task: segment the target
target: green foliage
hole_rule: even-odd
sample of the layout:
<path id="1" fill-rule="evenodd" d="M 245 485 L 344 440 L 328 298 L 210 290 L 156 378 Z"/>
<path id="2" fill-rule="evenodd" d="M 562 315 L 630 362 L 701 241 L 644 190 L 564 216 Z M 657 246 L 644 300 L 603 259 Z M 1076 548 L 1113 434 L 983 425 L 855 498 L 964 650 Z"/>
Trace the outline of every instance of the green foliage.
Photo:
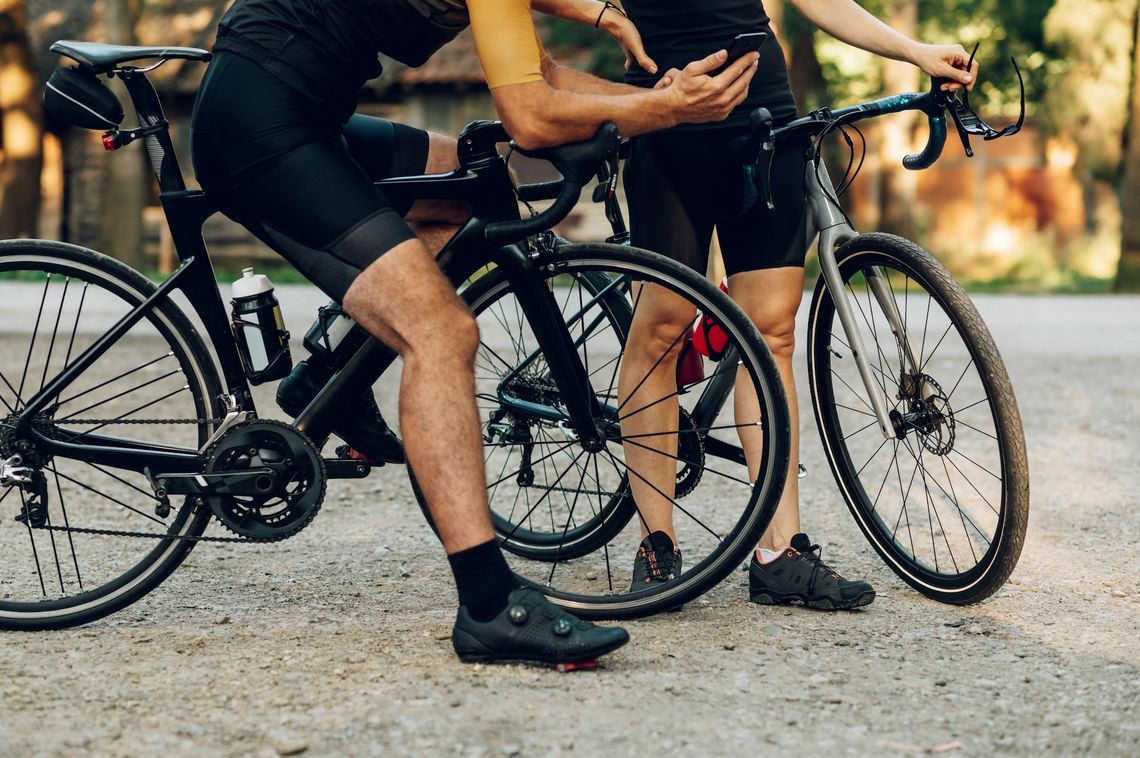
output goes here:
<path id="1" fill-rule="evenodd" d="M 1058 0 L 1045 20 L 1043 30 L 1045 37 L 1055 45 L 1058 55 L 1051 65 L 1049 81 L 1052 85 L 1045 98 L 1049 123 L 1052 128 L 1073 138 L 1080 148 L 1082 164 L 1100 178 L 1112 181 L 1118 176 L 1122 153 L 1122 136 L 1127 117 L 1131 77 L 1136 0 Z"/>
<path id="2" fill-rule="evenodd" d="M 588 49 L 589 57 L 584 68 L 587 72 L 606 79 L 619 81 L 623 78 L 625 58 L 620 46 L 609 34 L 584 24 L 565 20 L 544 17 L 539 23 L 545 33 L 544 38 L 550 48 L 567 48 Z"/>

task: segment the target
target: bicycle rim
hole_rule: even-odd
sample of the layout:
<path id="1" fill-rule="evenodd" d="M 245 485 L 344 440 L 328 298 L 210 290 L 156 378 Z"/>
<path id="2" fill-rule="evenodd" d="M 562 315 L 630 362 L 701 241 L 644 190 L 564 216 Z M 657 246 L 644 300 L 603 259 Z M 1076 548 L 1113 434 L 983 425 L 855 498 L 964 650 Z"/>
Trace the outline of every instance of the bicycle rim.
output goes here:
<path id="1" fill-rule="evenodd" d="M 503 279 L 494 280 L 469 301 L 479 316 L 482 344 L 476 361 L 477 395 L 484 432 L 489 498 L 501 543 L 510 550 L 515 535 L 526 529 L 533 544 L 537 533 L 546 534 L 547 546 L 541 562 L 511 558 L 512 566 L 520 576 L 543 590 L 553 601 L 587 618 L 628 618 L 650 614 L 684 603 L 719 582 L 742 560 L 772 516 L 782 488 L 788 460 L 788 424 L 786 403 L 773 361 L 753 325 L 727 296 L 689 269 L 652 253 L 610 245 L 565 245 L 552 254 L 553 266 L 543 275 L 573 339 L 607 422 L 607 445 L 601 452 L 588 452 L 566 425 L 527 411 L 526 403 L 557 410 L 560 396 L 530 329 Z M 661 286 L 686 298 L 723 328 L 740 361 L 706 362 L 704 376 L 636 408 L 624 405 L 616 386 L 624 354 L 623 309 L 636 316 L 638 284 Z M 668 433 L 679 439 L 676 451 L 665 453 L 678 475 L 699 466 L 691 493 L 671 499 L 686 569 L 676 580 L 631 593 L 629 572 L 642 535 L 641 522 L 630 494 L 629 479 L 643 475 L 628 468 L 624 448 Z M 727 415 L 718 418 L 699 402 L 705 389 L 725 371 L 752 383 L 760 399 L 760 418 L 735 421 L 729 401 Z M 752 484 L 742 463 L 703 455 L 684 439 L 703 440 L 714 434 L 732 439 L 741 427 L 757 429 L 762 438 L 757 484 Z M 686 428 L 622 434 L 623 422 L 646 407 L 678 397 L 682 408 L 702 409 Z M 623 305 L 601 306 L 620 291 Z"/>
<path id="2" fill-rule="evenodd" d="M 52 628 L 87 622 L 129 604 L 157 585 L 185 558 L 193 543 L 173 538 L 200 535 L 209 519 L 209 511 L 195 512 L 183 497 L 173 501 L 165 512 L 145 474 L 40 453 L 25 439 L 12 438 L 12 424 L 28 400 L 123 316 L 154 291 L 154 286 L 130 269 L 98 253 L 62 244 L 31 241 L 0 246 L 0 307 L 22 314 L 2 321 L 9 326 L 0 336 L 0 413 L 4 413 L 3 459 L 20 451 L 34 481 L 29 486 L 5 486 L 0 494 L 0 628 Z M 52 436 L 79 444 L 97 434 L 131 443 L 195 450 L 208 438 L 211 427 L 199 419 L 209 419 L 220 391 L 212 362 L 187 319 L 168 301 L 141 320 L 49 405 L 33 423 Z M 148 538 L 84 533 L 85 529 L 113 532 L 144 532 Z"/>
<path id="3" fill-rule="evenodd" d="M 1024 536 L 1028 505 L 1028 479 L 1023 436 L 1011 386 L 993 341 L 968 297 L 937 262 L 914 244 L 889 235 L 864 235 L 836 253 L 842 280 L 875 382 L 892 418 L 891 437 L 881 433 L 852 355 L 851 340 L 842 327 L 829 292 L 821 282 L 813 301 L 809 341 L 812 398 L 826 455 L 849 508 L 870 542 L 897 574 L 922 593 L 939 600 L 960 603 L 979 601 L 998 589 L 1015 566 Z M 908 339 L 896 337 L 886 313 L 895 308 Z M 875 296 L 868 277 L 884 283 L 889 294 L 885 300 Z"/>

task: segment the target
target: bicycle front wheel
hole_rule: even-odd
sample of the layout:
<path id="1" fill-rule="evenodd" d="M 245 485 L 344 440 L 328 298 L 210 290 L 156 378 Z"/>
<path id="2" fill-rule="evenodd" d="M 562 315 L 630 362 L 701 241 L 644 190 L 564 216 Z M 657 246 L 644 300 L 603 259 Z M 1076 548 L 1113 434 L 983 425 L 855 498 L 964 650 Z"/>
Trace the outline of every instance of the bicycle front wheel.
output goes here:
<path id="1" fill-rule="evenodd" d="M 781 494 L 788 463 L 789 422 L 785 397 L 774 362 L 753 324 L 726 295 L 693 271 L 659 255 L 612 244 L 560 245 L 539 266 L 560 318 L 575 345 L 600 411 L 607 444 L 593 451 L 578 440 L 566 416 L 558 386 L 505 275 L 492 270 L 462 293 L 476 316 L 482 339 L 476 357 L 476 389 L 483 429 L 489 498 L 495 529 L 516 573 L 541 589 L 554 601 L 584 618 L 633 618 L 675 607 L 709 589 L 740 564 L 772 517 Z M 702 375 L 692 374 L 679 385 L 676 381 L 659 397 L 626 404 L 617 389 L 630 322 L 637 318 L 640 291 L 646 286 L 661 287 L 680 297 L 726 334 L 725 357 L 718 363 L 705 360 Z M 646 588 L 631 588 L 631 566 L 644 530 L 629 482 L 636 479 L 671 502 L 686 569 L 672 581 Z M 740 455 L 717 459 L 714 434 L 734 437 L 743 429 L 758 435 L 757 476 L 752 479 Z M 758 410 L 748 419 L 734 419 L 729 394 L 746 381 L 758 397 Z M 664 480 L 630 465 L 625 455 L 632 447 L 669 460 Z M 658 429 L 632 428 L 628 421 L 644 410 L 676 405 Z M 705 389 L 720 384 L 725 394 L 712 404 Z M 641 386 L 642 376 L 625 377 L 630 386 Z M 682 342 L 688 331 L 687 325 L 673 343 Z"/>
<path id="2" fill-rule="evenodd" d="M 185 558 L 211 518 L 209 508 L 194 508 L 186 497 L 164 504 L 146 474 L 49 454 L 37 447 L 35 435 L 19 438 L 13 432 L 29 401 L 123 317 L 155 292 L 155 286 L 132 269 L 99 253 L 61 243 L 38 241 L 0 242 L 0 362 L 0 459 L 11 476 L 0 490 L 0 630 L 61 628 L 89 622 L 134 602 L 163 581 Z M 195 451 L 209 438 L 221 391 L 212 359 L 186 316 L 170 300 L 160 302 L 31 421 L 36 431 L 57 441 Z"/>
<path id="3" fill-rule="evenodd" d="M 891 569 L 922 594 L 941 601 L 962 604 L 980 601 L 999 589 L 1014 569 L 1024 541 L 1029 502 L 1028 469 L 1022 427 L 1011 384 L 992 337 L 967 294 L 932 256 L 911 242 L 891 235 L 871 234 L 857 237 L 835 253 L 846 299 L 853 312 L 854 329 L 861 339 L 876 393 L 883 399 L 891 421 L 887 436 L 882 432 L 854 357 L 853 336 L 845 330 L 836 312 L 835 296 L 821 278 L 814 295 L 809 322 L 809 378 L 816 419 L 827 459 L 845 500 L 865 536 Z"/>

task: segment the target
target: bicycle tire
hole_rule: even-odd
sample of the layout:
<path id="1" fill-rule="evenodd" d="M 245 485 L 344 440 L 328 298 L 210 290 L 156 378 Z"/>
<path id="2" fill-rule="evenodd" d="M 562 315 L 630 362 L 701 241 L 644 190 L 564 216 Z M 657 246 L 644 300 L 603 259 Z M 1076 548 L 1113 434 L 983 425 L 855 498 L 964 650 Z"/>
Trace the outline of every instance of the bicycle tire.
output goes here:
<path id="1" fill-rule="evenodd" d="M 188 555 L 196 542 L 182 538 L 200 536 L 210 519 L 210 509 L 193 507 L 187 497 L 164 517 L 157 516 L 159 501 L 143 474 L 83 463 L 58 455 L 40 462 L 47 525 L 130 531 L 146 525 L 155 536 L 148 539 L 41 530 L 27 522 L 12 522 L 15 499 L 0 507 L 0 628 L 30 630 L 65 628 L 91 622 L 137 601 L 161 583 Z M 198 420 L 216 417 L 221 388 L 214 361 L 192 324 L 174 302 L 165 299 L 133 327 L 67 389 L 41 421 L 76 442 L 92 429 L 120 436 L 138 435 L 139 444 L 167 444 L 196 449 L 207 440 L 213 428 L 209 423 L 167 424 L 169 418 L 183 412 Z M 1 369 L 4 407 L 9 419 L 22 402 L 106 328 L 157 290 L 154 284 L 124 264 L 92 250 L 49 240 L 0 241 L 0 283 L 12 298 L 27 297 L 38 310 L 31 335 L 7 334 L 3 341 L 27 345 L 26 356 L 2 349 L 0 359 L 17 370 Z M 22 555 L 34 563 L 30 570 L 18 568 L 15 561 Z M 28 546 L 17 548 L 17 532 L 26 533 Z M 10 440 L 3 440 L 4 458 L 11 454 Z M 112 416 L 111 423 L 89 424 L 103 416 Z M 131 497 L 144 501 L 141 509 L 126 501 Z M 26 380 L 14 385 L 9 376 L 21 374 Z M 43 568 L 49 554 L 55 558 L 55 565 Z M 155 505 L 154 517 L 142 509 Z M 4 497 L 19 489 L 9 486 Z"/>
<path id="2" fill-rule="evenodd" d="M 975 603 L 997 592 L 1014 569 L 1023 545 L 1029 509 L 1029 477 L 1023 431 L 1012 387 L 997 347 L 972 301 L 941 264 L 917 244 L 889 234 L 867 234 L 850 241 L 837 251 L 836 259 L 874 375 L 892 412 L 894 442 L 883 438 L 848 355 L 852 350 L 837 317 L 831 292 L 821 276 L 813 297 L 808 328 L 810 387 L 817 425 L 829 465 L 851 514 L 875 550 L 898 576 L 926 597 L 953 604 Z M 866 285 L 868 271 L 886 275 L 889 291 L 918 358 L 916 370 L 887 324 L 878 300 Z M 902 497 L 897 516 L 879 503 L 889 487 L 892 501 L 896 484 Z M 889 444 L 895 456 L 883 469 L 880 452 Z M 914 458 L 913 470 L 899 463 L 899 451 Z M 912 492 L 923 501 L 911 507 Z M 880 446 L 866 456 L 877 440 Z"/>
<path id="3" fill-rule="evenodd" d="M 551 291 L 567 290 L 561 297 L 566 324 L 588 309 L 587 297 L 571 303 L 576 282 L 587 282 L 596 289 L 625 277 L 664 286 L 688 299 L 694 306 L 723 325 L 761 399 L 764 441 L 760 475 L 755 484 L 736 478 L 733 486 L 748 493 L 743 504 L 719 502 L 701 505 L 716 511 L 718 530 L 703 523 L 707 548 L 677 579 L 641 592 L 618 591 L 629 579 L 624 563 L 615 570 L 609 555 L 632 556 L 639 538 L 629 526 L 636 511 L 628 495 L 628 473 L 620 470 L 620 432 L 608 439 L 607 452 L 616 442 L 618 454 L 593 455 L 592 485 L 583 485 L 591 463 L 573 469 L 579 485 L 557 486 L 576 463 L 559 464 L 554 460 L 559 449 L 577 451 L 575 440 L 563 437 L 556 424 L 537 431 L 551 438 L 505 443 L 506 436 L 516 432 L 520 440 L 541 424 L 517 411 L 506 412 L 501 383 L 506 374 L 526 381 L 511 387 L 511 392 L 529 392 L 531 401 L 557 404 L 557 390 L 543 371 L 540 350 L 510 332 L 529 329 L 521 315 L 480 320 L 482 347 L 490 340 L 501 340 L 497 359 L 501 374 L 483 377 L 477 357 L 477 390 L 489 459 L 499 449 L 507 449 L 502 467 L 487 465 L 488 489 L 499 541 L 508 552 L 535 554 L 510 543 L 512 535 L 503 527 L 517 528 L 521 520 L 497 508 L 497 488 L 507 481 L 517 494 L 533 486 L 539 501 L 556 491 L 578 495 L 563 494 L 569 519 L 553 525 L 552 533 L 566 534 L 572 524 L 580 528 L 573 549 L 547 545 L 541 562 L 512 560 L 516 573 L 560 605 L 585 618 L 636 618 L 679 606 L 708 590 L 739 566 L 775 512 L 788 466 L 789 421 L 786 401 L 775 364 L 754 325 L 725 294 L 694 271 L 662 256 L 630 247 L 600 244 L 560 244 L 538 267 Z M 463 292 L 477 317 L 511 294 L 509 281 L 493 270 Z M 596 348 L 608 360 L 598 364 L 583 357 L 588 376 L 605 370 L 616 375 L 624 345 L 624 336 Z M 605 503 L 580 524 L 571 520 L 582 493 Z M 595 388 L 601 404 L 616 418 L 612 376 L 609 387 Z M 542 472 L 534 455 L 518 451 L 530 443 L 556 452 L 538 456 L 552 463 Z M 527 467 L 540 484 L 524 483 L 517 477 Z M 512 453 L 528 461 L 506 474 Z M 564 580 L 554 577 L 572 565 L 573 576 Z M 718 479 L 706 468 L 702 486 Z M 600 457 L 613 470 L 601 471 L 596 463 Z M 719 369 L 736 372 L 735 362 Z M 604 342 L 599 336 L 582 345 Z"/>

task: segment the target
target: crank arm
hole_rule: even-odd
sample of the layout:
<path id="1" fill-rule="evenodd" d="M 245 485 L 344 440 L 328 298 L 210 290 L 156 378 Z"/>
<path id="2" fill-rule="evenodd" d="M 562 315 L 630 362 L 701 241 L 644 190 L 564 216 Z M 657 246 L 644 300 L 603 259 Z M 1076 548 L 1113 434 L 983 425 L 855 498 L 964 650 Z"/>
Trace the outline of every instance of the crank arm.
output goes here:
<path id="1" fill-rule="evenodd" d="M 277 472 L 267 466 L 238 472 L 227 472 L 208 474 L 159 474 L 154 477 L 157 490 L 167 494 L 207 496 L 218 495 L 241 495 L 264 496 L 272 492 L 277 480 Z"/>

